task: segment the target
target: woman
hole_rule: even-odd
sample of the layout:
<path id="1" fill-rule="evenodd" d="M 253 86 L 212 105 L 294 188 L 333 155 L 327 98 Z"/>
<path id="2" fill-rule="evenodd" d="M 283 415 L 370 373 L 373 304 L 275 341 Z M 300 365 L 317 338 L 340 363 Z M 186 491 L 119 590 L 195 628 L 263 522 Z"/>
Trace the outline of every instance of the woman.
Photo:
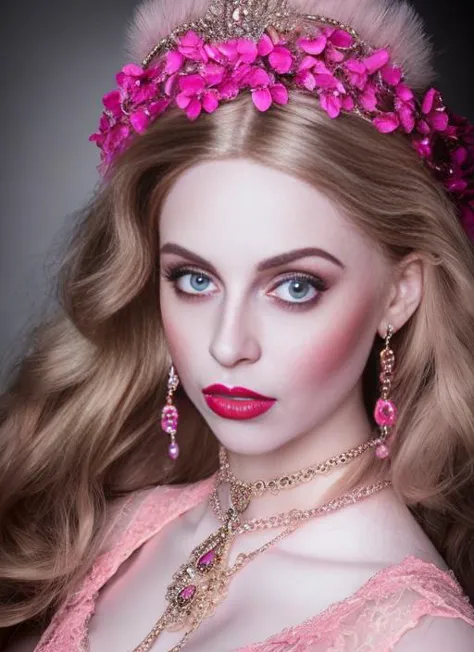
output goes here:
<path id="1" fill-rule="evenodd" d="M 10 639 L 6 650 L 118 652 L 132 650 L 347 651 L 472 650 L 474 646 L 474 589 L 470 543 L 474 527 L 472 459 L 474 451 L 474 263 L 471 194 L 472 134 L 467 124 L 449 114 L 431 83 L 430 53 L 418 19 L 409 6 L 380 0 L 287 2 L 154 2 L 142 6 L 131 33 L 134 58 L 144 64 L 125 66 L 117 78 L 119 89 L 107 94 L 99 131 L 91 138 L 100 146 L 105 180 L 83 218 L 60 278 L 62 313 L 41 328 L 4 397 L 1 440 L 2 624 Z"/>

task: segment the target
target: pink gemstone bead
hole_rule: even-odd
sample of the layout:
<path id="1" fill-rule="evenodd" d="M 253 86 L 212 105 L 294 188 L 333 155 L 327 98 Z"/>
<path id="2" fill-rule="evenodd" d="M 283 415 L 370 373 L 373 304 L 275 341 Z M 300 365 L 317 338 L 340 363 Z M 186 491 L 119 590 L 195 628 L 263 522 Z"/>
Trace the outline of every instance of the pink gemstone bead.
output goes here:
<path id="1" fill-rule="evenodd" d="M 199 558 L 198 562 L 198 566 L 203 568 L 207 568 L 211 566 L 214 562 L 216 558 L 216 554 L 215 550 L 212 549 L 206 553 Z"/>
<path id="2" fill-rule="evenodd" d="M 178 598 L 183 601 L 187 601 L 191 600 L 194 596 L 196 592 L 196 586 L 194 585 L 189 585 L 182 589 L 178 595 Z"/>
<path id="3" fill-rule="evenodd" d="M 170 444 L 168 448 L 168 453 L 170 458 L 174 460 L 178 459 L 179 453 L 179 447 L 177 443 L 175 442 L 170 443 Z"/>
<path id="4" fill-rule="evenodd" d="M 376 457 L 380 459 L 384 459 L 388 457 L 390 453 L 388 446 L 384 444 L 380 444 L 375 448 L 375 453 Z"/>
<path id="5" fill-rule="evenodd" d="M 374 412 L 374 416 L 376 423 L 380 426 L 390 426 L 394 424 L 396 420 L 397 412 L 396 407 L 392 401 L 381 399 L 379 399 L 376 404 Z"/>
<path id="6" fill-rule="evenodd" d="M 178 413 L 176 407 L 172 406 L 165 406 L 162 411 L 161 417 L 161 426 L 164 431 L 169 434 L 172 432 L 176 432 L 178 423 Z"/>

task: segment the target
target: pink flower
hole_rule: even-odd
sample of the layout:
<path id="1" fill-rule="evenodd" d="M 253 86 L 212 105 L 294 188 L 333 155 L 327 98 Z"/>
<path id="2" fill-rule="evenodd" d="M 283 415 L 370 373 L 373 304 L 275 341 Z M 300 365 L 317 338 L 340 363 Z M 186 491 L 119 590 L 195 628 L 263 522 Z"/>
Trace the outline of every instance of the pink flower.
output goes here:
<path id="1" fill-rule="evenodd" d="M 275 83 L 265 69 L 257 67 L 254 67 L 248 76 L 247 81 L 251 88 L 252 99 L 254 104 L 258 110 L 264 112 L 275 102 L 278 104 L 286 104 L 288 101 L 288 92 L 285 86 L 280 83 Z"/>
<path id="2" fill-rule="evenodd" d="M 430 88 L 423 99 L 421 110 L 425 117 L 425 121 L 432 130 L 442 132 L 447 128 L 449 119 L 447 114 L 439 92 L 435 88 Z"/>
<path id="3" fill-rule="evenodd" d="M 375 111 L 377 106 L 378 99 L 377 98 L 377 88 L 373 82 L 368 82 L 359 97 L 359 101 L 364 110 L 371 113 Z"/>
<path id="4" fill-rule="evenodd" d="M 208 60 L 208 55 L 206 50 L 204 47 L 204 43 L 197 33 L 192 30 L 189 30 L 182 36 L 178 38 L 177 51 L 187 59 L 198 62 L 202 62 L 206 63 Z"/>
<path id="5" fill-rule="evenodd" d="M 124 66 L 121 71 L 117 74 L 116 79 L 119 86 L 128 99 L 134 104 L 137 105 L 150 100 L 155 96 L 157 91 L 156 86 L 156 69 L 150 68 L 145 70 L 140 66 L 133 63 Z"/>
<path id="6" fill-rule="evenodd" d="M 398 116 L 403 129 L 407 134 L 412 132 L 415 126 L 416 113 L 416 109 L 414 95 L 410 88 L 403 83 L 399 83 L 396 88 L 394 100 L 394 105 L 395 111 Z"/>
<path id="7" fill-rule="evenodd" d="M 212 88 L 207 88 L 205 79 L 200 74 L 191 74 L 179 77 L 179 86 L 181 90 L 178 94 L 175 99 L 177 106 L 182 109 L 186 109 L 186 115 L 191 120 L 195 120 L 200 114 L 203 107 L 206 112 L 211 113 L 217 108 L 219 101 L 219 96 L 217 90 Z"/>
<path id="8" fill-rule="evenodd" d="M 354 86 L 360 90 L 363 90 L 367 82 L 368 77 L 367 70 L 365 66 L 359 59 L 352 58 L 345 61 L 343 67 L 351 85 Z"/>
<path id="9" fill-rule="evenodd" d="M 240 39 L 233 39 L 222 43 L 212 44 L 206 44 L 205 48 L 209 58 L 220 64 L 232 63 L 235 67 L 243 63 L 251 64 L 255 61 L 258 55 L 258 51 L 257 44 L 252 41 L 242 38 Z"/>

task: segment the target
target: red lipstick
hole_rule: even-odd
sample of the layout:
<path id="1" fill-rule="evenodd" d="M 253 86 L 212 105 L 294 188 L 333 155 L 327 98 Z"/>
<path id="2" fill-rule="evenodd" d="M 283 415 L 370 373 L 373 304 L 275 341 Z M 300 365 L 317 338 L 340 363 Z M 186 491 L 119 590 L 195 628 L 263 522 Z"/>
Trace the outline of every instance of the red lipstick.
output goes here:
<path id="1" fill-rule="evenodd" d="M 254 418 L 268 411 L 276 401 L 274 398 L 268 397 L 243 387 L 229 387 L 219 384 L 212 384 L 202 390 L 208 407 L 221 417 L 236 420 L 244 420 Z"/>

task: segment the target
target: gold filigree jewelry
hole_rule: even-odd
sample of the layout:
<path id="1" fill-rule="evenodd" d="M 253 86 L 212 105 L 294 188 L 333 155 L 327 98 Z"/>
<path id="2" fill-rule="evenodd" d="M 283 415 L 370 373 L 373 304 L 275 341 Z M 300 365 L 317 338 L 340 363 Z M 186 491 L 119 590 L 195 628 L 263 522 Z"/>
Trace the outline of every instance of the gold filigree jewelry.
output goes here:
<path id="1" fill-rule="evenodd" d="M 223 41 L 235 38 L 247 38 L 257 41 L 265 32 L 290 33 L 303 27 L 305 22 L 315 25 L 320 25 L 334 27 L 345 31 L 353 37 L 354 43 L 346 49 L 363 51 L 367 46 L 355 30 L 351 27 L 331 18 L 324 16 L 300 13 L 290 9 L 287 0 L 213 0 L 204 16 L 194 21 L 182 23 L 174 29 L 151 50 L 142 62 L 142 66 L 146 68 L 151 62 L 156 57 L 175 46 L 178 38 L 191 30 L 210 41 Z"/>
<path id="2" fill-rule="evenodd" d="M 293 510 L 287 513 L 281 513 L 267 519 L 255 519 L 242 524 L 236 510 L 232 507 L 227 511 L 225 522 L 220 528 L 192 551 L 189 558 L 173 576 L 166 594 L 168 605 L 165 611 L 148 634 L 132 652 L 148 652 L 163 631 L 178 631 L 186 627 L 187 630 L 178 644 L 173 647 L 169 652 L 178 652 L 183 648 L 190 636 L 199 626 L 203 620 L 213 615 L 220 602 L 226 597 L 229 585 L 234 575 L 255 558 L 292 533 L 306 521 L 341 509 L 349 505 L 354 504 L 390 486 L 391 481 L 384 481 L 354 490 L 334 499 L 323 505 L 309 510 Z M 283 527 L 283 531 L 266 543 L 250 553 L 239 554 L 231 567 L 226 565 L 232 544 L 239 534 L 256 530 Z"/>
<path id="3" fill-rule="evenodd" d="M 246 482 L 237 478 L 231 470 L 226 449 L 220 445 L 219 454 L 219 466 L 218 477 L 219 483 L 230 482 L 231 502 L 241 513 L 245 509 L 252 496 L 261 496 L 266 493 L 277 494 L 284 490 L 291 489 L 301 484 L 310 482 L 318 475 L 326 475 L 336 468 L 345 466 L 371 448 L 376 447 L 382 442 L 382 438 L 374 438 L 346 451 L 330 457 L 322 462 L 317 463 L 298 471 L 268 480 L 259 480 L 252 482 Z"/>

